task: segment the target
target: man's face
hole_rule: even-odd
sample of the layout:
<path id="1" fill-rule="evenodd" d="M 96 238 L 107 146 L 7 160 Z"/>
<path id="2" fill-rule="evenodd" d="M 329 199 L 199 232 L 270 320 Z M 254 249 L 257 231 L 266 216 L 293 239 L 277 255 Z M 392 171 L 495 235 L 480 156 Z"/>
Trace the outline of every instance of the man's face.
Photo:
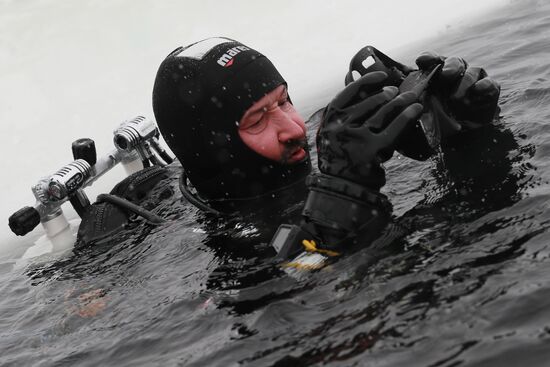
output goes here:
<path id="1" fill-rule="evenodd" d="M 304 121 L 289 101 L 285 84 L 281 85 L 256 102 L 246 111 L 239 123 L 239 134 L 243 142 L 251 149 L 257 153 L 269 159 L 286 164 L 291 164 L 299 162 L 306 158 L 307 154 L 304 148 L 306 144 L 306 131 Z"/>

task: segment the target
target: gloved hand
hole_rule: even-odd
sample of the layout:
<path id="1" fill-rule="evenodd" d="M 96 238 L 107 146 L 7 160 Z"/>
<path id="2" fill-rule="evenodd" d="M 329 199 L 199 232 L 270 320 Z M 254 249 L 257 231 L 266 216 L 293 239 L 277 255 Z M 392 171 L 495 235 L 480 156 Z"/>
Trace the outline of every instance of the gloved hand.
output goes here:
<path id="1" fill-rule="evenodd" d="M 442 68 L 437 78 L 433 80 L 431 87 L 432 94 L 438 99 L 442 106 L 441 110 L 436 113 L 445 113 L 461 126 L 456 125 L 452 126 L 456 131 L 472 129 L 490 123 L 498 112 L 498 100 L 500 92 L 500 87 L 498 83 L 489 77 L 483 68 L 469 66 L 464 59 L 456 57 L 445 57 L 429 52 L 425 52 L 416 59 L 416 63 L 421 70 L 425 71 L 430 70 L 437 64 L 442 64 Z M 436 111 L 439 106 L 435 106 Z"/>
<path id="2" fill-rule="evenodd" d="M 325 174 L 349 180 L 377 191 L 385 184 L 385 173 L 380 163 L 388 160 L 393 154 L 396 142 L 400 134 L 409 123 L 414 123 L 422 113 L 423 106 L 417 102 L 417 95 L 411 91 L 398 95 L 398 89 L 392 86 L 384 87 L 387 76 L 385 72 L 377 71 L 365 75 L 356 81 L 351 83 L 330 102 L 325 110 L 321 124 L 317 134 L 317 144 L 319 164 L 319 169 Z"/>

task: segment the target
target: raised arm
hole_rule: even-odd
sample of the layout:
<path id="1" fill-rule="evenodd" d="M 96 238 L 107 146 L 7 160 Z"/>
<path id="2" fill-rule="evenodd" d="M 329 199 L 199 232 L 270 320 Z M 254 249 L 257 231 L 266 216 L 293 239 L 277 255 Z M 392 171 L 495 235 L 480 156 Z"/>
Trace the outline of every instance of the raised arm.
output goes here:
<path id="1" fill-rule="evenodd" d="M 308 177 L 309 194 L 303 212 L 303 220 L 300 226 L 282 226 L 271 243 L 279 250 L 280 257 L 285 258 L 292 256 L 304 248 L 311 249 L 311 245 L 322 252 L 340 253 L 357 243 L 367 244 L 378 236 L 389 220 L 391 212 L 391 205 L 386 197 L 380 193 L 380 189 L 385 183 L 385 173 L 381 164 L 392 157 L 396 142 L 404 129 L 418 119 L 424 107 L 417 102 L 417 94 L 413 92 L 400 93 L 396 86 L 386 86 L 388 74 L 380 71 L 366 74 L 356 81 L 351 83 L 332 100 L 325 109 L 317 135 L 317 145 L 320 174 Z"/>

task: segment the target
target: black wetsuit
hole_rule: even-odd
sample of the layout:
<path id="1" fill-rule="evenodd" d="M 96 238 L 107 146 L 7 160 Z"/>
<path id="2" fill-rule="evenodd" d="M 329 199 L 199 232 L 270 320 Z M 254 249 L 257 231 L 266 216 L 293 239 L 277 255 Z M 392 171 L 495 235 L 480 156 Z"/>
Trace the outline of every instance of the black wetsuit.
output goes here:
<path id="1" fill-rule="evenodd" d="M 220 209 L 226 213 L 219 216 L 204 212 L 197 216 L 197 220 L 206 225 L 211 221 L 221 222 L 230 227 L 240 221 L 252 223 L 256 226 L 264 241 L 269 242 L 280 223 L 298 223 L 301 218 L 301 212 L 308 192 L 304 178 L 280 190 L 259 197 L 252 200 L 245 200 L 231 203 L 230 208 L 238 207 L 238 211 L 234 212 L 225 211 L 227 207 L 218 205 L 215 209 Z M 129 176 L 120 182 L 111 190 L 110 194 L 123 198 L 152 212 L 168 221 L 178 220 L 178 216 L 185 212 L 184 207 L 192 207 L 182 194 L 179 183 L 183 168 L 177 158 L 173 163 L 165 167 L 156 166 L 148 167 Z M 110 202 L 99 201 L 89 206 L 83 216 L 78 233 L 77 244 L 80 246 L 98 243 L 117 243 L 125 233 L 129 233 L 142 221 L 146 221 L 123 207 Z M 314 139 L 313 132 L 317 130 L 322 109 L 311 117 L 307 123 L 310 133 L 309 140 Z M 148 231 L 154 224 L 144 226 L 141 230 Z M 317 162 L 313 159 L 314 168 Z"/>

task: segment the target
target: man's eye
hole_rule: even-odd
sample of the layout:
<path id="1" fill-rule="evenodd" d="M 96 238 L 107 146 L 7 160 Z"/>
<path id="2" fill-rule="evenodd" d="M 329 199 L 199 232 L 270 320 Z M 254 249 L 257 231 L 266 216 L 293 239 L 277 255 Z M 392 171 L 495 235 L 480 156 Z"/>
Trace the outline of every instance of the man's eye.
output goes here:
<path id="1" fill-rule="evenodd" d="M 252 134 L 257 134 L 263 131 L 267 125 L 262 116 L 262 118 L 250 125 L 246 128 L 246 131 Z"/>

